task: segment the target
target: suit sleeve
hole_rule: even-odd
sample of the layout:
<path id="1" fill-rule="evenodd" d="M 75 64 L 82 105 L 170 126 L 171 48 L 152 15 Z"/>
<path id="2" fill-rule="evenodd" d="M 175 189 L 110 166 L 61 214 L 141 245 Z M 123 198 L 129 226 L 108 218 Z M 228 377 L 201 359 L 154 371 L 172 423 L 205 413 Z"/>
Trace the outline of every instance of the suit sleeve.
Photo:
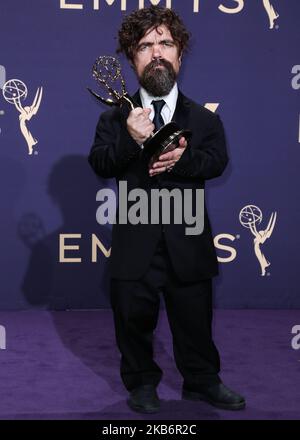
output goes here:
<path id="1" fill-rule="evenodd" d="M 170 173 L 175 174 L 181 177 L 194 178 L 200 178 L 204 180 L 212 179 L 221 175 L 226 167 L 228 160 L 225 135 L 223 125 L 219 115 L 215 115 L 200 145 L 191 147 L 189 143 L 181 157 L 176 163 Z"/>
<path id="2" fill-rule="evenodd" d="M 106 112 L 101 114 L 97 126 L 94 140 L 88 159 L 91 166 L 98 175 L 105 178 L 117 177 L 140 152 L 141 151 L 140 147 L 129 134 L 126 127 L 125 122 L 121 123 L 121 115 L 116 116 L 116 112 Z"/>

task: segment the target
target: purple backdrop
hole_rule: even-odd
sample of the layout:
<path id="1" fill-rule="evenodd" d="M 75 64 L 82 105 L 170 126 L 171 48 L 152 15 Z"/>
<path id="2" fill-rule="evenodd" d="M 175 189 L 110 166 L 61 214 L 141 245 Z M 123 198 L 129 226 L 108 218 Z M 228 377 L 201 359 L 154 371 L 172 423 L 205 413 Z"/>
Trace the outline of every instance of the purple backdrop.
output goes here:
<path id="1" fill-rule="evenodd" d="M 108 307 L 109 259 L 99 249 L 97 262 L 92 262 L 92 234 L 96 234 L 107 250 L 110 246 L 111 226 L 98 226 L 96 219 L 96 191 L 105 186 L 114 186 L 113 181 L 98 180 L 86 162 L 99 114 L 107 108 L 94 101 L 86 90 L 87 86 L 96 87 L 91 75 L 91 68 L 96 56 L 115 53 L 117 31 L 123 16 L 139 6 L 139 0 L 122 1 L 127 11 L 121 11 L 121 0 L 107 2 L 103 0 L 53 0 L 7 1 L 0 4 L 0 86 L 8 98 L 12 84 L 6 82 L 17 78 L 28 87 L 28 95 L 21 103 L 29 111 L 39 87 L 43 88 L 40 106 L 26 126 L 38 141 L 33 150 L 35 154 L 29 155 L 26 140 L 20 129 L 19 110 L 0 95 L 1 254 L 1 286 L 0 309 L 19 309 L 36 307 L 61 309 L 74 308 Z M 179 85 L 185 94 L 202 104 L 219 104 L 216 110 L 221 116 L 227 133 L 230 163 L 223 176 L 207 183 L 207 201 L 220 263 L 220 276 L 215 280 L 216 306 L 226 308 L 296 308 L 300 306 L 297 268 L 299 241 L 298 173 L 299 165 L 299 91 L 300 87 L 299 28 L 300 4 L 298 0 L 280 1 L 186 0 L 173 0 L 171 6 L 179 12 L 193 35 L 191 49 L 185 58 Z M 80 245 L 80 249 L 65 251 L 65 257 L 82 258 L 81 262 L 60 262 L 59 234 L 81 234 L 81 238 L 70 239 L 66 244 Z M 239 212 L 248 205 L 253 205 L 257 216 L 256 237 L 240 221 Z M 125 59 L 121 57 L 128 89 L 133 93 L 137 87 L 137 82 Z M 279 14 L 270 30 L 269 18 L 275 10 Z M 271 263 L 262 276 L 260 263 L 266 260 Z"/>

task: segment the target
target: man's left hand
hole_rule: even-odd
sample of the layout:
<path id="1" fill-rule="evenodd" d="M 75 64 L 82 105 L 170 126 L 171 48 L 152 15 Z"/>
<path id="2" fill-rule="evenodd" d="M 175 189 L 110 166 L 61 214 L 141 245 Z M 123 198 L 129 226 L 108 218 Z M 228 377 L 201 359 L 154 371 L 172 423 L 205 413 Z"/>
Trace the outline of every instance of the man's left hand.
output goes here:
<path id="1" fill-rule="evenodd" d="M 183 136 L 179 142 L 179 146 L 173 150 L 169 152 L 161 154 L 156 162 L 152 163 L 150 161 L 149 170 L 149 175 L 152 176 L 162 173 L 166 171 L 171 171 L 177 161 L 179 160 L 187 146 L 187 141 Z"/>

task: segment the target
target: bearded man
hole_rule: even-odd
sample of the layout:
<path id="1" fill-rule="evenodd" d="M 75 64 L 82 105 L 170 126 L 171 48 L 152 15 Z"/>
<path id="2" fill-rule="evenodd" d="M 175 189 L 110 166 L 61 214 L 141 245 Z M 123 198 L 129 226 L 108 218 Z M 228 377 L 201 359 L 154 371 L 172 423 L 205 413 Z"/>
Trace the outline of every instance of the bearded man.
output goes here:
<path id="1" fill-rule="evenodd" d="M 123 383 L 129 393 L 128 406 L 135 411 L 149 413 L 159 411 L 160 403 L 156 388 L 161 380 L 163 372 L 153 357 L 153 334 L 158 320 L 161 291 L 164 297 L 168 319 L 173 339 L 173 349 L 176 365 L 183 378 L 182 399 L 204 400 L 217 407 L 225 409 L 240 409 L 245 407 L 245 399 L 225 386 L 220 379 L 220 358 L 212 337 L 212 278 L 218 274 L 218 264 L 207 210 L 204 203 L 204 228 L 202 233 L 197 235 L 187 235 L 185 222 L 164 224 L 160 218 L 158 223 L 133 223 L 117 222 L 113 225 L 111 263 L 111 302 L 114 318 L 116 339 L 121 355 L 120 372 Z M 97 126 L 95 138 L 89 157 L 89 162 L 96 173 L 105 178 L 116 178 L 117 182 L 126 182 L 129 191 L 138 188 L 143 189 L 148 195 L 154 189 L 190 189 L 195 197 L 197 188 L 204 190 L 205 181 L 222 175 L 228 161 L 223 125 L 219 116 L 184 96 L 178 89 L 177 81 L 183 54 L 188 45 L 189 35 L 179 16 L 170 9 L 152 6 L 134 12 L 125 18 L 119 32 L 119 52 L 124 52 L 138 78 L 140 88 L 133 98 L 139 106 L 133 110 L 125 106 L 102 113 Z M 181 128 L 192 130 L 192 138 L 188 141 L 183 136 L 174 150 L 162 154 L 154 162 L 147 152 L 147 140 L 152 133 L 171 120 L 176 122 Z"/>

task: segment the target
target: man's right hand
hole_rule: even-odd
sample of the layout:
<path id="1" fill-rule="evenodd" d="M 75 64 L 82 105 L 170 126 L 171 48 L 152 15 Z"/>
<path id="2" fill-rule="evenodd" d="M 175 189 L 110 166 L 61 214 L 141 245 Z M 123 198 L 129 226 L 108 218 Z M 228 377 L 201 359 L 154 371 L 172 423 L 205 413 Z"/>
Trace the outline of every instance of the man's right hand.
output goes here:
<path id="1" fill-rule="evenodd" d="M 150 134 L 154 131 L 155 127 L 149 117 L 151 110 L 150 108 L 144 108 L 138 107 L 131 111 L 128 117 L 127 122 L 127 128 L 129 133 L 134 140 L 140 145 L 141 145 L 149 138 Z"/>

